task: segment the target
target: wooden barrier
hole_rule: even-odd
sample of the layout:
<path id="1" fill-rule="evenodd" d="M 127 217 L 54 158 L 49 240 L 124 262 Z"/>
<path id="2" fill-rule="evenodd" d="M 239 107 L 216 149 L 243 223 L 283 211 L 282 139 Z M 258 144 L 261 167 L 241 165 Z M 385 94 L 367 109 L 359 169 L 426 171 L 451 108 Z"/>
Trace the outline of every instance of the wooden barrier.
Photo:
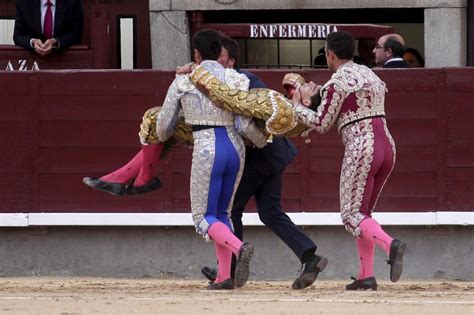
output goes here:
<path id="1" fill-rule="evenodd" d="M 116 197 L 90 189 L 81 182 L 82 177 L 89 175 L 102 175 L 122 165 L 140 149 L 137 133 L 142 114 L 147 108 L 161 104 L 168 86 L 174 77 L 174 73 L 149 70 L 136 71 L 72 71 L 0 72 L 0 213 L 21 212 L 141 212 L 164 212 L 187 213 L 189 209 L 189 179 L 191 152 L 188 148 L 178 146 L 161 166 L 159 175 L 165 185 L 161 190 L 140 196 Z M 378 211 L 399 212 L 456 211 L 474 211 L 474 140 L 472 128 L 474 120 L 474 87 L 472 83 L 474 68 L 456 69 L 384 70 L 376 71 L 387 84 L 386 108 L 389 126 L 397 144 L 397 162 L 393 174 L 387 183 L 377 208 Z M 283 206 L 289 212 L 338 212 L 338 188 L 342 148 L 340 136 L 334 131 L 326 135 L 311 134 L 311 144 L 305 144 L 303 139 L 294 139 L 299 149 L 298 156 L 284 174 Z M 284 71 L 257 70 L 256 74 L 272 88 L 279 90 Z M 299 72 L 308 79 L 323 83 L 330 76 L 326 69 Z"/>

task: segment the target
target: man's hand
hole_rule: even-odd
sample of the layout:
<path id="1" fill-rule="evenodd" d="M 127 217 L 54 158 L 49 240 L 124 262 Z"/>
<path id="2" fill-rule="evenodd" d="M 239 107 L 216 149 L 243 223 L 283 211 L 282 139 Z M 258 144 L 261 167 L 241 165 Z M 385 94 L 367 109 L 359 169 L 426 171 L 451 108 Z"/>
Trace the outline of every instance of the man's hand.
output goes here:
<path id="1" fill-rule="evenodd" d="M 41 40 L 39 39 L 34 39 L 32 42 L 34 50 L 36 53 L 42 56 L 46 54 L 46 53 L 43 48 L 43 44 Z"/>
<path id="2" fill-rule="evenodd" d="M 52 52 L 53 47 L 57 44 L 57 40 L 53 38 L 46 40 L 46 42 L 42 44 L 42 48 L 43 48 L 44 55 L 46 55 Z"/>
<path id="3" fill-rule="evenodd" d="M 182 66 L 178 66 L 176 69 L 176 74 L 187 74 L 192 72 L 197 65 L 193 62 L 186 64 Z"/>

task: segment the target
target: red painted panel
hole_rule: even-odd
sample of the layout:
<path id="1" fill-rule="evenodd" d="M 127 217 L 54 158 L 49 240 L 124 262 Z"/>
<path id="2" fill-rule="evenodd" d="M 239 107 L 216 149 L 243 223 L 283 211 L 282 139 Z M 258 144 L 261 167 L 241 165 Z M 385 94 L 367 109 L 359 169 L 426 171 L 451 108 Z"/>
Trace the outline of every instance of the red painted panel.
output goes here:
<path id="1" fill-rule="evenodd" d="M 112 171 L 126 164 L 133 156 L 139 152 L 140 146 L 134 147 L 106 147 L 102 148 L 86 147 L 77 148 L 73 147 L 66 148 L 62 147 L 44 148 L 39 148 L 38 167 L 38 172 L 42 174 L 64 174 L 83 173 L 92 175 L 93 173 L 102 174 Z"/>
<path id="2" fill-rule="evenodd" d="M 440 210 L 453 211 L 474 211 L 474 195 L 471 191 L 470 193 L 447 193 L 446 196 L 446 204 L 445 208 Z"/>
<path id="3" fill-rule="evenodd" d="M 11 147 L 23 147 L 28 146 L 31 142 L 31 127 L 30 129 L 31 123 L 24 121 L 2 121 L 0 124 L 0 148 Z"/>
<path id="4" fill-rule="evenodd" d="M 0 121 L 21 121 L 28 120 L 30 114 L 26 105 L 28 101 L 28 95 L 3 95 L 0 91 L 1 105 L 1 109 L 2 113 L 0 116 Z"/>
<path id="5" fill-rule="evenodd" d="M 474 122 L 474 107 L 472 101 L 474 98 L 474 92 L 458 92 L 454 93 L 448 90 L 449 91 L 443 91 L 439 97 L 439 100 L 442 105 L 446 106 L 447 114 L 451 116 L 471 116 Z M 473 80 L 474 83 L 474 77 Z"/>
<path id="6" fill-rule="evenodd" d="M 143 111 L 161 101 L 174 74 L 156 71 L 114 71 L 0 73 L 0 82 L 6 82 L 13 92 L 2 90 L 0 96 L 4 110 L 0 114 L 0 148 L 5 151 L 0 157 L 0 200 L 2 212 L 26 211 L 185 212 L 189 212 L 189 177 L 191 161 L 191 149 L 179 146 L 173 149 L 167 160 L 162 162 L 158 173 L 164 184 L 160 191 L 140 196 L 117 198 L 91 189 L 80 182 L 83 176 L 104 174 L 126 163 L 140 148 L 137 134 Z M 472 130 L 472 107 L 467 101 L 474 93 L 474 86 L 463 82 L 474 74 L 474 69 L 430 69 L 426 70 L 378 70 L 378 74 L 386 80 L 390 91 L 387 95 L 387 110 L 389 126 L 397 144 L 397 164 L 383 192 L 377 209 L 386 211 L 474 210 L 472 197 L 474 158 L 474 142 Z M 338 195 L 340 166 L 343 150 L 340 135 L 334 130 L 324 136 L 312 132 L 309 145 L 301 138 L 294 138 L 300 153 L 284 176 L 282 204 L 289 211 L 339 211 Z M 280 83 L 285 71 L 269 71 L 257 70 L 258 75 L 272 87 L 280 89 Z M 330 76 L 327 70 L 300 71 L 304 76 L 321 82 Z M 252 202 L 248 208 L 254 211 L 256 206 Z M 45 83 L 44 79 L 50 79 L 51 85 Z"/>
<path id="7" fill-rule="evenodd" d="M 0 96 L 16 96 L 23 96 L 29 93 L 28 86 L 28 82 L 30 78 L 30 73 L 14 72 L 10 72 L 0 71 L 0 87 L 2 87 L 0 90 Z M 0 68 L 1 69 L 5 68 Z"/>
<path id="8" fill-rule="evenodd" d="M 474 141 L 468 142 L 470 141 L 454 141 L 456 142 L 451 142 L 447 144 L 447 166 L 452 167 L 474 167 Z"/>
<path id="9" fill-rule="evenodd" d="M 85 72 L 73 71 L 42 72 L 40 76 L 40 95 L 115 95 L 119 96 L 126 95 L 133 95 L 154 94 L 160 91 L 165 95 L 168 86 L 172 81 L 175 75 L 168 72 L 144 70 L 138 70 L 126 72 L 116 71 L 98 71 L 89 71 Z"/>
<path id="10" fill-rule="evenodd" d="M 447 117 L 448 127 L 448 141 L 461 141 L 474 142 L 474 132 L 473 128 L 474 124 L 474 116 L 466 116 L 468 117 L 460 116 L 454 117 Z"/>
<path id="11" fill-rule="evenodd" d="M 41 121 L 136 121 L 138 126 L 141 122 L 142 115 L 148 109 L 155 106 L 161 106 L 163 101 L 164 95 L 142 94 L 144 95 L 125 95 L 117 99 L 116 95 L 98 95 L 92 96 L 88 95 L 74 96 L 65 96 L 61 95 L 47 96 L 43 96 L 39 98 L 39 117 Z"/>
<path id="12" fill-rule="evenodd" d="M 32 157 L 28 148 L 22 147 L 9 147 L 2 150 L 1 156 L 0 170 L 0 174 L 4 172 L 23 172 L 30 167 Z"/>
<path id="13" fill-rule="evenodd" d="M 140 144 L 138 136 L 139 126 L 138 122 L 108 122 L 46 122 L 40 123 L 39 132 L 40 137 L 39 142 L 39 147 L 116 147 L 131 146 L 135 147 Z"/>
<path id="14" fill-rule="evenodd" d="M 474 168 L 448 168 L 447 173 L 447 182 L 446 189 L 448 193 L 470 193 L 474 195 Z"/>
<path id="15" fill-rule="evenodd" d="M 389 92 L 386 96 L 386 101 L 385 110 L 389 121 L 396 119 L 438 119 L 438 112 L 436 94 L 431 92 L 420 93 L 416 92 L 410 93 L 409 96 L 405 93 L 399 92 Z"/>

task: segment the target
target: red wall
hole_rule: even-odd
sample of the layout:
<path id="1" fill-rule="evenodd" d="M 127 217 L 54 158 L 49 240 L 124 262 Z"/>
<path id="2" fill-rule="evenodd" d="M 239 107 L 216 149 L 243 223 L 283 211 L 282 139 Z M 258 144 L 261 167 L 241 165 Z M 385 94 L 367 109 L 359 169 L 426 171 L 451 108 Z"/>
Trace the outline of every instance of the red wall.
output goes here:
<path id="1" fill-rule="evenodd" d="M 161 104 L 168 85 L 173 77 L 173 73 L 148 70 L 136 71 L 78 71 L 0 72 L 0 212 L 189 212 L 189 178 L 191 150 L 177 147 L 160 169 L 160 173 L 164 186 L 161 190 L 140 196 L 116 197 L 92 190 L 81 183 L 82 176 L 103 174 L 120 166 L 139 150 L 138 129 L 142 114 L 149 107 Z M 377 72 L 387 84 L 389 91 L 386 104 L 389 126 L 397 144 L 397 163 L 393 174 L 387 183 L 378 206 L 378 211 L 453 211 L 474 210 L 474 108 L 472 101 L 474 97 L 474 68 L 458 69 L 384 70 Z M 285 174 L 283 200 L 284 208 L 289 211 L 338 211 L 338 184 L 342 149 L 340 137 L 335 131 L 323 136 L 313 134 L 311 145 L 300 139 L 295 140 L 301 152 Z M 271 87 L 279 89 L 284 71 L 261 71 L 254 71 Z M 300 73 L 318 83 L 330 78 L 326 70 L 312 70 Z"/>

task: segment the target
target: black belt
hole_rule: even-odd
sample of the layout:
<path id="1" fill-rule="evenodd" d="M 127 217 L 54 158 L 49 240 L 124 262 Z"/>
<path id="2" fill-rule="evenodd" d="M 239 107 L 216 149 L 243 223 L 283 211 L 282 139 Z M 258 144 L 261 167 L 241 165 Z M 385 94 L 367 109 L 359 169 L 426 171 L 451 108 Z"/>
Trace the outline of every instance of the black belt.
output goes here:
<path id="1" fill-rule="evenodd" d="M 192 125 L 191 127 L 193 132 L 209 129 L 214 128 L 224 127 L 226 126 L 221 126 L 205 125 Z"/>
<path id="2" fill-rule="evenodd" d="M 385 115 L 374 115 L 376 116 L 371 116 L 365 117 L 352 121 L 349 122 L 343 125 L 339 130 L 341 130 L 350 124 L 352 124 L 366 119 L 373 118 L 378 118 L 380 117 L 385 118 Z"/>

